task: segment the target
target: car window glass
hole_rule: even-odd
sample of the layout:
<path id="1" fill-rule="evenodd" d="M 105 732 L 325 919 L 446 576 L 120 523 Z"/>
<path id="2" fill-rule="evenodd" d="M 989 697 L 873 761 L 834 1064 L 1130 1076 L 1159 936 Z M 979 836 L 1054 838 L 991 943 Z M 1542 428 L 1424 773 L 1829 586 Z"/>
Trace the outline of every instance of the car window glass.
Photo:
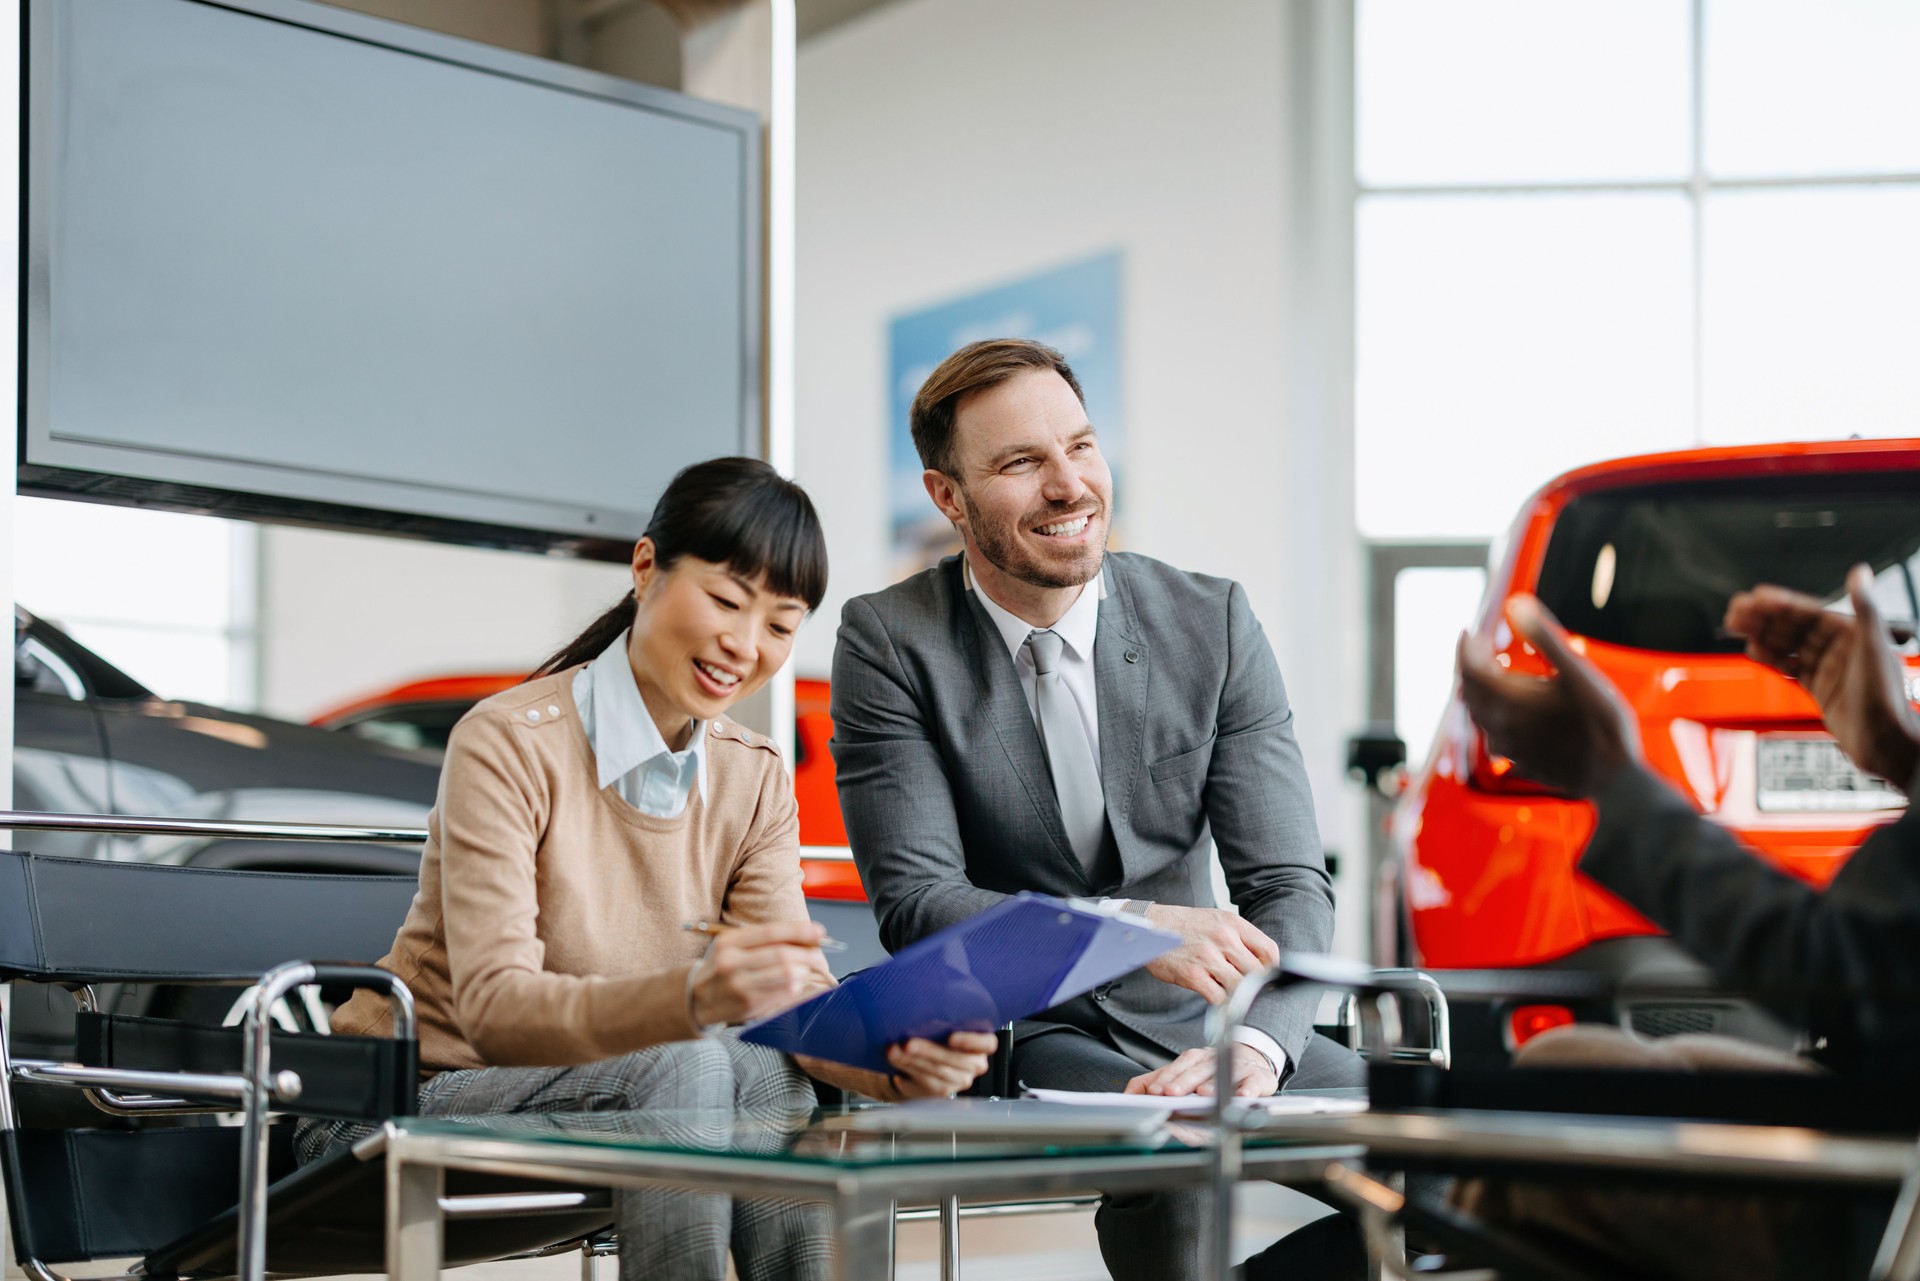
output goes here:
<path id="1" fill-rule="evenodd" d="M 437 748 L 444 749 L 444 743 L 431 743 L 419 727 L 402 721 L 373 720 L 361 722 L 345 727 L 347 731 L 355 736 L 372 742 L 403 749 Z"/>
<path id="2" fill-rule="evenodd" d="M 342 724 L 332 726 L 371 741 L 398 748 L 444 751 L 453 728 L 471 706 L 471 702 L 462 701 L 453 703 L 420 704 L 379 709 Z"/>
<path id="3" fill-rule="evenodd" d="M 1920 554 L 1912 558 L 1892 564 L 1876 573 L 1873 586 L 1872 597 L 1883 618 L 1889 621 L 1897 633 L 1906 632 L 1909 652 L 1913 651 L 1912 634 L 1916 629 L 1915 619 L 1920 619 Z M 1838 612 L 1850 614 L 1854 612 L 1850 594 L 1843 592 L 1826 603 L 1827 607 Z"/>
<path id="4" fill-rule="evenodd" d="M 1881 473 L 1848 476 L 1746 478 L 1606 491 L 1577 498 L 1559 516 L 1543 564 L 1536 593 L 1572 631 L 1609 643 L 1670 652 L 1740 652 L 1743 643 L 1720 627 L 1731 595 L 1761 582 L 1776 583 L 1836 604 L 1844 598 L 1846 573 L 1860 561 L 1876 572 L 1876 598 L 1891 625 L 1911 631 L 1920 603 L 1909 584 L 1920 568 L 1920 477 Z"/>
<path id="5" fill-rule="evenodd" d="M 16 690 L 53 695 L 62 695 L 80 702 L 86 698 L 85 685 L 73 668 L 35 639 L 17 632 L 15 654 Z"/>

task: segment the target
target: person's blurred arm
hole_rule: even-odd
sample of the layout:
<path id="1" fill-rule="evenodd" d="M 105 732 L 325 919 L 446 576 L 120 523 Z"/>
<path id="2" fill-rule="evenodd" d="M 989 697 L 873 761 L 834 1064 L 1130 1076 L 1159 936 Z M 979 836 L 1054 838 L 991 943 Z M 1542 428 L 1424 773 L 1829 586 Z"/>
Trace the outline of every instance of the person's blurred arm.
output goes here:
<path id="1" fill-rule="evenodd" d="M 1579 869 L 1646 915 L 1730 985 L 1751 988 L 1764 1001 L 1796 1020 L 1805 1018 L 1810 994 L 1853 993 L 1865 998 L 1866 1022 L 1883 1024 L 1915 1005 L 1906 991 L 1920 981 L 1920 954 L 1911 944 L 1920 928 L 1920 815 L 1910 814 L 1869 839 L 1823 893 L 1763 862 L 1727 831 L 1701 817 L 1686 799 L 1641 763 L 1633 714 L 1598 669 L 1571 648 L 1558 625 L 1538 602 L 1523 596 L 1509 610 L 1515 629 L 1553 664 L 1557 675 L 1545 680 L 1510 673 L 1495 664 L 1487 638 L 1461 638 L 1460 662 L 1463 696 L 1491 751 L 1510 758 L 1528 776 L 1596 803 L 1599 821 Z M 1858 571 L 1852 584 L 1859 623 L 1798 619 L 1825 638 L 1816 646 L 1776 628 L 1762 647 L 1778 667 L 1789 657 L 1844 745 L 1877 744 L 1867 759 L 1898 769 L 1901 728 L 1913 723 L 1894 655 Z M 1750 613 L 1737 597 L 1729 625 L 1803 614 L 1762 600 L 1757 616 Z"/>
<path id="2" fill-rule="evenodd" d="M 1804 1024 L 1818 1007 L 1858 1002 L 1870 1022 L 1885 1022 L 1887 1014 L 1920 1010 L 1915 1001 L 1920 965 L 1920 813 L 1912 812 L 1870 836 L 1823 892 L 1762 861 L 1725 829 L 1701 817 L 1676 791 L 1642 765 L 1622 769 L 1596 797 L 1599 822 L 1578 870 L 1635 907 L 1713 971 L 1719 982 L 1753 991 L 1755 998 L 1794 1022 Z"/>

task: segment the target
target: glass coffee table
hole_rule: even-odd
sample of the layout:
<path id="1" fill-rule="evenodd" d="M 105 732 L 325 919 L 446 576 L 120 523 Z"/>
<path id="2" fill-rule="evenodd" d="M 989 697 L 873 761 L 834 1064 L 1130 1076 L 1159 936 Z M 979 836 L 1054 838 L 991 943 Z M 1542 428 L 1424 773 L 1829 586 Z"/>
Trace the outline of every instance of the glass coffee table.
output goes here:
<path id="1" fill-rule="evenodd" d="M 676 1187 L 822 1203 L 835 1241 L 835 1276 L 868 1281 L 891 1276 L 896 1209 L 902 1205 L 954 1205 L 956 1197 L 1006 1201 L 1205 1185 L 1216 1173 L 1211 1130 L 1178 1122 L 1111 1127 L 1051 1114 L 1038 1121 L 1018 1105 L 1001 1104 L 1007 1123 L 919 1110 L 915 1105 L 786 1116 L 664 1111 L 472 1118 L 402 1118 L 365 1142 L 362 1154 L 386 1160 L 387 1273 L 397 1281 L 426 1281 L 441 1268 L 444 1172 L 468 1170 L 603 1188 Z M 1255 1139 L 1245 1147 L 1241 1174 L 1248 1179 L 1316 1181 L 1330 1164 L 1358 1157 L 1358 1144 Z"/>

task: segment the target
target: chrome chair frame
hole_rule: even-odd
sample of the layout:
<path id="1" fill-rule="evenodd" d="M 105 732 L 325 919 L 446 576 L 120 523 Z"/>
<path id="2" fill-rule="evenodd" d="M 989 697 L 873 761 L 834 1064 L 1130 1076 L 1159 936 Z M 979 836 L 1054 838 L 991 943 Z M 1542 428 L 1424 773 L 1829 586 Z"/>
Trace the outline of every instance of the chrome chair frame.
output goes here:
<path id="1" fill-rule="evenodd" d="M 1347 990 L 1343 1005 L 1357 1012 L 1364 1051 L 1371 1061 L 1415 1061 L 1446 1068 L 1451 1065 L 1450 1020 L 1445 993 L 1431 976 L 1412 968 L 1383 970 L 1329 956 L 1286 954 L 1276 965 L 1242 978 L 1224 1004 L 1209 1011 L 1210 1035 L 1217 1062 L 1225 1061 L 1257 998 L 1275 984 L 1304 985 Z M 1211 1245 L 1211 1274 L 1225 1281 L 1232 1279 L 1233 1192 L 1243 1172 L 1242 1127 L 1229 1091 L 1216 1091 L 1214 1109 L 1213 1231 Z M 1418 996 L 1427 1006 L 1433 1044 L 1420 1050 L 1400 1047 L 1401 1024 L 1395 1000 L 1401 995 Z M 1400 1254 L 1397 1244 L 1388 1254 Z"/>
<path id="2" fill-rule="evenodd" d="M 4 1035 L 0 1037 L 0 1128 L 18 1129 L 19 1115 L 10 1089 L 13 1080 L 85 1090 L 95 1105 L 108 1112 L 158 1114 L 208 1110 L 179 1095 L 239 1104 L 244 1117 L 238 1212 L 238 1281 L 265 1281 L 268 1124 L 270 1104 L 293 1102 L 303 1090 L 297 1073 L 271 1071 L 271 1011 L 275 1002 L 300 987 L 318 983 L 384 989 L 394 1013 L 394 1040 L 411 1041 L 417 1036 L 413 998 L 402 979 L 378 967 L 288 961 L 261 975 L 257 997 L 243 1019 L 244 1056 L 241 1071 L 230 1075 L 98 1068 L 33 1060 L 10 1061 Z M 423 845 L 426 829 L 373 828 L 323 824 L 290 824 L 0 811 L 0 829 L 19 831 L 70 831 L 136 835 L 212 836 L 233 839 Z M 68 1281 L 36 1259 L 26 1259 L 20 1266 L 37 1281 Z M 90 991 L 75 997 L 87 1009 L 94 1002 Z M 143 1097 L 129 1098 L 112 1093 L 118 1090 L 143 1091 Z"/>

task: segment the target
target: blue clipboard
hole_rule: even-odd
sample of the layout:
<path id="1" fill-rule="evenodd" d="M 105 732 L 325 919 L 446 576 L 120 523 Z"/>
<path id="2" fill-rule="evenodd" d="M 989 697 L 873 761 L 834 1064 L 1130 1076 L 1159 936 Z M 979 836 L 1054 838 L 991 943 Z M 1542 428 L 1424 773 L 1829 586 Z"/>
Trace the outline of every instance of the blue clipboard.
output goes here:
<path id="1" fill-rule="evenodd" d="M 939 1041 L 955 1030 L 989 1031 L 1057 1004 L 1128 973 L 1179 944 L 1179 937 L 1146 924 L 1143 920 L 1080 907 L 1055 897 L 1025 893 L 906 947 L 883 964 L 855 974 L 835 988 L 786 1011 L 746 1025 L 740 1038 L 781 1050 L 882 1072 L 889 1071 L 885 1048 L 915 1036 Z"/>

